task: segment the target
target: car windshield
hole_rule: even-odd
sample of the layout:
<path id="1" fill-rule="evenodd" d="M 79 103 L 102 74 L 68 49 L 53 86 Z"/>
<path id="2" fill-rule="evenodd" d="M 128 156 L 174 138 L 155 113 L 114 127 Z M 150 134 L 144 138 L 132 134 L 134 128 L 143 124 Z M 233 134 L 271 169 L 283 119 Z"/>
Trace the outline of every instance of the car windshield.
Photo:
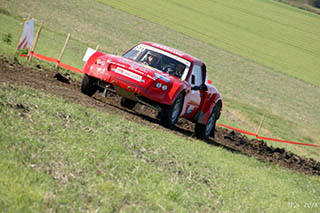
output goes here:
<path id="1" fill-rule="evenodd" d="M 143 44 L 140 44 L 133 48 L 123 55 L 125 57 L 152 67 L 169 74 L 182 79 L 185 80 L 191 63 L 188 61 L 180 57 L 167 52 L 160 49 Z"/>

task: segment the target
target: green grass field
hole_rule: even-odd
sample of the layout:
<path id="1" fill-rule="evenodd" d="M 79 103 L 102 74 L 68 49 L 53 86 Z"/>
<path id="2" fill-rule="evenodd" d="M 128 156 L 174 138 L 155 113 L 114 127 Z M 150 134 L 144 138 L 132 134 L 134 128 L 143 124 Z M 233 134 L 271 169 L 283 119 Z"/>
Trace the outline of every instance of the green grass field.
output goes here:
<path id="1" fill-rule="evenodd" d="M 120 117 L 95 110 L 54 97 L 29 88 L 1 83 L 0 88 L 0 206 L 2 212 L 45 212 L 49 211 L 76 212 L 94 211 L 105 212 L 160 212 L 164 211 L 185 212 L 229 211 L 234 212 L 259 212 L 263 211 L 272 212 L 284 211 L 289 212 L 318 212 L 320 182 L 318 177 L 312 177 L 294 172 L 239 154 L 232 153 L 191 138 L 187 140 L 154 127 L 148 127 L 124 120 Z"/>
<path id="2" fill-rule="evenodd" d="M 133 0 L 102 0 L 100 1 L 114 7 L 180 32 L 207 43 L 211 44 L 240 55 L 244 57 L 279 71 L 319 86 L 320 84 L 319 63 L 320 51 L 320 25 L 319 16 L 283 4 L 268 0 L 260 1 L 255 0 L 235 1 L 223 1 L 225 0 L 213 1 L 207 0 L 199 2 L 190 0 L 178 1 L 157 1 L 143 0 L 138 2 Z"/>
<path id="3" fill-rule="evenodd" d="M 0 85 L 0 117 L 1 164 L 0 205 L 4 211 L 44 211 L 43 209 L 62 209 L 68 211 L 95 211 L 97 206 L 102 205 L 100 211 L 140 211 L 144 210 L 155 211 L 207 211 L 210 207 L 220 211 L 263 211 L 318 212 L 314 205 L 319 203 L 319 178 L 302 175 L 240 155 L 234 154 L 192 139 L 186 140 L 167 133 L 130 123 L 117 117 L 63 101 L 27 88 L 16 86 Z M 14 55 L 14 48 L 22 19 L 32 13 L 38 27 L 41 19 L 45 23 L 36 52 L 52 57 L 57 58 L 68 33 L 73 35 L 63 58 L 63 62 L 79 68 L 83 66 L 82 57 L 87 47 L 95 48 L 98 43 L 104 52 L 120 54 L 133 45 L 143 40 L 155 41 L 183 50 L 205 61 L 209 71 L 209 76 L 222 94 L 225 104 L 220 122 L 229 125 L 255 132 L 264 113 L 268 113 L 260 135 L 308 143 L 320 144 L 320 106 L 319 68 L 319 16 L 271 1 L 242 1 L 244 3 L 216 1 L 211 4 L 199 4 L 199 10 L 203 10 L 203 16 L 189 7 L 179 7 L 178 1 L 162 1 L 145 7 L 146 1 L 141 1 L 133 7 L 127 7 L 134 1 L 86 1 L 82 0 L 56 1 L 27 0 L 22 4 L 17 0 L 0 0 L 0 54 Z M 269 145 L 283 147 L 300 155 L 320 160 L 319 149 L 268 142 Z M 195 23 L 199 31 L 171 22 L 172 18 L 179 21 L 185 19 L 186 13 L 196 18 L 186 20 L 188 24 Z M 23 113 L 14 107 L 19 102 L 31 108 L 29 112 Z M 70 120 L 63 120 L 56 112 L 70 115 Z M 85 111 L 92 115 L 96 122 L 82 116 Z M 177 175 L 174 166 L 183 171 L 182 176 Z M 13 37 L 11 44 L 5 41 L 9 34 Z M 182 13 L 173 14 L 171 8 L 177 8 Z M 165 12 L 158 5 L 171 6 Z M 84 131 L 75 128 L 75 124 L 83 125 Z M 150 13 L 149 8 L 158 8 L 157 13 Z M 162 23 L 157 14 L 167 18 Z M 141 6 L 140 13 L 136 15 L 136 8 Z M 109 120 L 107 125 L 101 125 L 104 120 Z M 74 74 L 73 78 L 80 79 L 80 75 Z M 19 113 L 26 114 L 26 118 L 20 117 Z M 165 141 L 156 138 L 170 137 Z M 50 133 L 53 125 L 58 127 Z M 93 134 L 95 141 L 89 143 Z M 88 171 L 87 175 L 79 170 Z M 34 64 L 41 62 L 34 60 Z"/>

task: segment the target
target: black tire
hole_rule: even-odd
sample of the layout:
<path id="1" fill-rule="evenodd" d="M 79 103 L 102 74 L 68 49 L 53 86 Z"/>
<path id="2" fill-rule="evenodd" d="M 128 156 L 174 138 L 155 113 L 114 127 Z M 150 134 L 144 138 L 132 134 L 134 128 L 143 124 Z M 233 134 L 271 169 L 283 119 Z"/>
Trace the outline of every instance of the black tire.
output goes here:
<path id="1" fill-rule="evenodd" d="M 121 101 L 120 102 L 121 106 L 122 106 L 128 109 L 132 109 L 136 106 L 137 102 L 134 101 L 123 97 L 121 97 Z"/>
<path id="2" fill-rule="evenodd" d="M 197 137 L 203 140 L 206 140 L 211 136 L 215 137 L 214 136 L 216 124 L 218 113 L 218 111 L 216 107 L 215 106 L 208 120 L 207 124 L 201 124 L 197 123 L 195 127 L 195 133 Z"/>
<path id="3" fill-rule="evenodd" d="M 95 84 L 97 81 L 97 79 L 86 74 L 83 77 L 82 81 L 81 90 L 82 93 L 87 95 L 91 97 L 98 89 L 98 88 Z"/>
<path id="4" fill-rule="evenodd" d="M 184 98 L 183 93 L 180 93 L 176 99 L 173 105 L 168 106 L 166 105 L 162 107 L 161 116 L 161 122 L 165 127 L 169 128 L 173 128 L 178 120 L 180 114 L 182 109 L 183 103 Z"/>

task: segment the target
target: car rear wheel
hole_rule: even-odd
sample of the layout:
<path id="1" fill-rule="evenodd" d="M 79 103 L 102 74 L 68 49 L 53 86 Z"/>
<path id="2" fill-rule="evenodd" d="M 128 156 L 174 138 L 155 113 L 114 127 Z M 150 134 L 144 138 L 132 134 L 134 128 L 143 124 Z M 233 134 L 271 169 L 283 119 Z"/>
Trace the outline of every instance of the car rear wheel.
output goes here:
<path id="1" fill-rule="evenodd" d="M 121 101 L 120 102 L 121 106 L 122 106 L 128 109 L 132 109 L 136 106 L 137 102 L 129 99 L 127 98 L 121 97 Z"/>
<path id="2" fill-rule="evenodd" d="M 168 106 L 164 106 L 162 107 L 161 118 L 161 122 L 165 127 L 172 128 L 174 127 L 180 115 L 183 104 L 183 95 L 181 92 L 176 99 L 173 105 Z"/>
<path id="3" fill-rule="evenodd" d="M 203 140 L 206 140 L 211 136 L 215 137 L 214 136 L 215 131 L 217 116 L 217 109 L 215 106 L 207 122 L 207 124 L 201 124 L 197 123 L 195 127 L 195 132 L 196 136 Z"/>
<path id="4" fill-rule="evenodd" d="M 95 84 L 97 81 L 97 79 L 93 77 L 86 74 L 83 77 L 82 83 L 81 86 L 81 91 L 82 93 L 87 95 L 91 97 L 98 89 L 98 88 Z"/>

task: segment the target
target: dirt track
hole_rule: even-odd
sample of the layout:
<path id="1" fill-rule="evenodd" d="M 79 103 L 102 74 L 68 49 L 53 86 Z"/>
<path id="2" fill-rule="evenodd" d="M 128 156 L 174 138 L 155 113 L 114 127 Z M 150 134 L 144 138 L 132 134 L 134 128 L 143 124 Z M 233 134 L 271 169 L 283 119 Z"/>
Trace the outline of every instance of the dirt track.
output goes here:
<path id="1" fill-rule="evenodd" d="M 137 105 L 134 111 L 128 110 L 121 107 L 119 103 L 120 101 L 119 97 L 115 95 L 109 95 L 105 98 L 97 94 L 92 98 L 86 96 L 80 93 L 80 83 L 71 81 L 70 83 L 63 82 L 63 79 L 57 78 L 57 71 L 48 69 L 35 68 L 25 67 L 20 64 L 12 62 L 4 56 L 0 56 L 0 83 L 7 82 L 15 83 L 44 91 L 47 93 L 53 94 L 66 100 L 78 103 L 83 105 L 112 113 L 118 114 L 129 120 L 146 125 L 153 126 L 157 128 L 161 128 L 165 131 L 169 131 L 183 137 L 192 137 L 194 129 L 194 124 L 181 118 L 174 132 L 161 127 L 154 111 L 148 108 Z M 205 142 L 227 149 L 233 152 L 238 152 L 249 156 L 253 156 L 263 161 L 278 164 L 284 167 L 310 175 L 320 175 L 320 163 L 314 160 L 301 157 L 284 149 L 270 147 L 263 141 L 254 139 L 250 140 L 245 136 L 239 133 L 229 130 L 217 127 L 216 137 Z"/>

